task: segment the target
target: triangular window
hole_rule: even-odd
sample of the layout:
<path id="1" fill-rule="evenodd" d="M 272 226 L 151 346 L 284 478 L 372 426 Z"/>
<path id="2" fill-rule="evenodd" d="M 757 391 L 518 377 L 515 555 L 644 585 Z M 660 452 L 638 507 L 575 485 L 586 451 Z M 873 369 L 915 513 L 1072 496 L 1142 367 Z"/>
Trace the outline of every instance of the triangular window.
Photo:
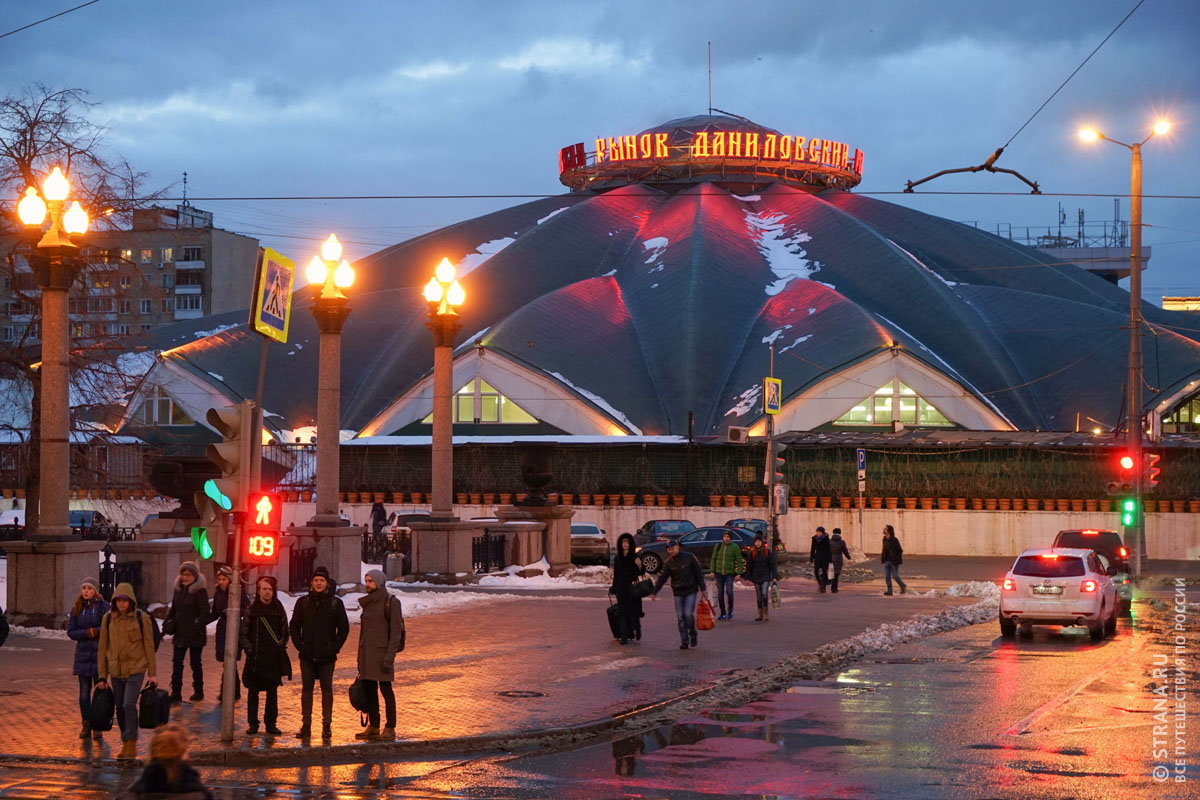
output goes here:
<path id="1" fill-rule="evenodd" d="M 154 387 L 153 391 L 147 394 L 143 403 L 132 416 L 132 420 L 137 423 L 149 426 L 186 426 L 195 424 L 188 414 L 160 387 Z"/>
<path id="2" fill-rule="evenodd" d="M 452 402 L 454 413 L 454 423 L 481 424 L 536 424 L 538 420 L 481 378 L 475 378 L 460 388 L 454 395 Z M 432 413 L 421 421 L 425 424 L 432 424 Z"/>
<path id="3" fill-rule="evenodd" d="M 937 408 L 900 381 L 893 380 L 878 389 L 833 422 L 836 426 L 890 426 L 895 420 L 909 426 L 922 427 L 953 426 L 953 422 L 946 418 Z"/>

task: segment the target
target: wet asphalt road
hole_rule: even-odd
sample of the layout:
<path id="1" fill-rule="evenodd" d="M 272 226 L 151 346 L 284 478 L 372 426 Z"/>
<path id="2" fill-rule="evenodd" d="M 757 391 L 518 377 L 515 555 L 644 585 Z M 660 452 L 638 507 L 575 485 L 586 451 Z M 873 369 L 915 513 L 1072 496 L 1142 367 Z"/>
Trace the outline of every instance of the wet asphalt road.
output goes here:
<path id="1" fill-rule="evenodd" d="M 1154 666 L 1165 655 L 1173 656 L 1168 613 L 1139 601 L 1114 638 L 1094 644 L 1078 629 L 1036 629 L 1032 639 L 1003 640 L 995 624 L 977 625 L 876 654 L 824 682 L 803 683 L 739 708 L 709 710 L 667 726 L 561 753 L 272 770 L 260 772 L 205 769 L 205 777 L 219 798 L 587 798 L 719 798 L 723 797 L 952 798 L 1200 798 L 1200 704 L 1195 703 L 1197 630 L 1193 605 L 1189 622 L 1191 711 L 1181 753 L 1189 762 L 1188 783 L 1157 782 L 1153 768 L 1172 760 L 1155 757 Z M 95 772 L 79 767 L 0 766 L 0 797 L 107 798 L 137 776 L 135 771 Z M 1165 743 L 1172 752 L 1176 744 L 1172 724 Z"/>

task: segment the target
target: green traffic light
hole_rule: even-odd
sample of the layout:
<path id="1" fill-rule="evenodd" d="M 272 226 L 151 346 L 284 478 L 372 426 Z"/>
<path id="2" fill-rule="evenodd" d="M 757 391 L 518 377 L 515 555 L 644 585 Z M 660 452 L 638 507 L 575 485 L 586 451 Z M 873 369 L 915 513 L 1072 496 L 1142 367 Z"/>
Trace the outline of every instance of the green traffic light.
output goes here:
<path id="1" fill-rule="evenodd" d="M 194 548 L 203 561 L 213 558 L 214 552 L 208 540 L 207 529 L 203 527 L 191 527 L 191 537 Z"/>
<path id="2" fill-rule="evenodd" d="M 1136 525 L 1137 511 L 1137 501 L 1133 498 L 1127 498 L 1120 501 L 1122 525 L 1128 527 Z"/>
<path id="3" fill-rule="evenodd" d="M 231 499 L 220 491 L 214 479 L 207 479 L 204 485 L 204 491 L 205 495 L 214 501 L 223 509 L 227 511 L 232 509 L 232 503 Z"/>

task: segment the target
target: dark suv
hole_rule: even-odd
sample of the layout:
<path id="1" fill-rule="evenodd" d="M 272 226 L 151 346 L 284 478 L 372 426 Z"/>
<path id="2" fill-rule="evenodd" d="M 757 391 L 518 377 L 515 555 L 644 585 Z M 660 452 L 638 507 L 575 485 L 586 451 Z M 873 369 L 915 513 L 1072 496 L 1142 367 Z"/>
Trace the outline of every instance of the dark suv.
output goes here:
<path id="1" fill-rule="evenodd" d="M 1129 613 L 1132 597 L 1132 585 L 1129 579 L 1128 551 L 1116 531 L 1093 529 L 1073 529 L 1060 531 L 1055 538 L 1052 547 L 1089 549 L 1104 557 L 1116 571 L 1114 578 L 1118 595 L 1121 599 L 1121 613 Z"/>
<path id="2" fill-rule="evenodd" d="M 643 524 L 634 534 L 635 545 L 645 545 L 654 542 L 677 538 L 695 529 L 695 525 L 687 520 L 651 520 Z"/>

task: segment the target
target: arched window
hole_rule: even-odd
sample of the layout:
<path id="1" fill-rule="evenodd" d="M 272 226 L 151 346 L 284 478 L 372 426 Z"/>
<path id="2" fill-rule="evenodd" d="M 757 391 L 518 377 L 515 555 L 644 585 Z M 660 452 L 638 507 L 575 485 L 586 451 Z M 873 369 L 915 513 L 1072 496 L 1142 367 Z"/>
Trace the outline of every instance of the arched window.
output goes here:
<path id="1" fill-rule="evenodd" d="M 953 422 L 945 417 L 937 408 L 900 381 L 896 378 L 881 387 L 834 421 L 835 426 L 889 426 L 896 420 L 908 426 L 923 427 L 953 427 Z"/>
<path id="2" fill-rule="evenodd" d="M 1200 433 L 1200 394 L 1182 402 L 1174 410 L 1162 416 L 1162 433 Z"/>
<path id="3" fill-rule="evenodd" d="M 536 424 L 538 420 L 481 378 L 475 378 L 459 389 L 453 397 L 454 423 L 481 424 Z M 421 421 L 425 424 L 432 424 L 432 413 Z"/>

